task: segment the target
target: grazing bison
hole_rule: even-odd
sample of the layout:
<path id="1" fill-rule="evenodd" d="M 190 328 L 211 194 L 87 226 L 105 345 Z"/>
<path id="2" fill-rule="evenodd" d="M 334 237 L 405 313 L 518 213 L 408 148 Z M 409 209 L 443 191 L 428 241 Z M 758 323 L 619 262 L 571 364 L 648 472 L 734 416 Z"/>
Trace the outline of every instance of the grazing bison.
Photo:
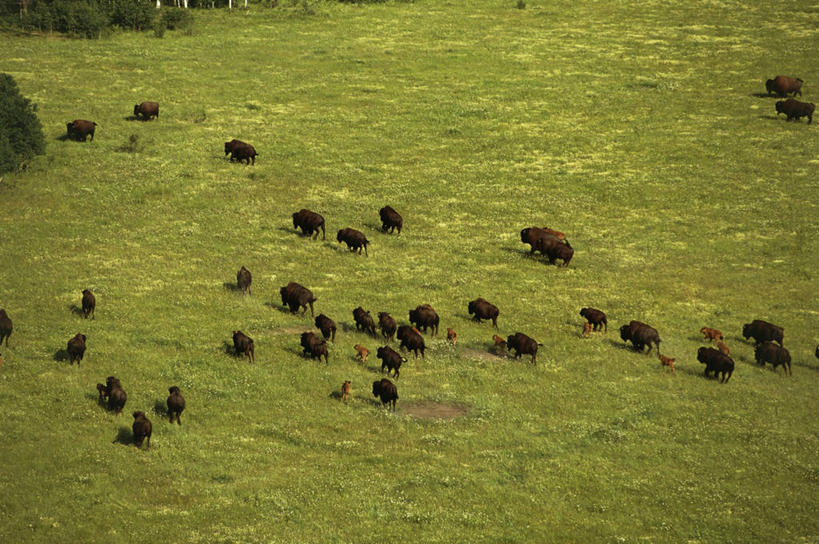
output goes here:
<path id="1" fill-rule="evenodd" d="M 127 401 L 127 395 L 120 382 L 115 376 L 109 376 L 106 380 L 106 390 L 108 398 L 108 404 L 107 406 L 109 411 L 114 411 L 117 416 L 123 409 Z"/>
<path id="2" fill-rule="evenodd" d="M 325 341 L 312 332 L 305 332 L 301 334 L 300 344 L 303 348 L 304 355 L 308 355 L 312 358 L 317 358 L 320 360 L 322 356 L 324 356 L 326 365 L 328 362 L 328 351 Z"/>
<path id="3" fill-rule="evenodd" d="M 479 322 L 486 319 L 491 319 L 494 327 L 497 328 L 497 320 L 499 313 L 498 307 L 480 297 L 468 303 L 468 313 L 473 316 L 473 320 Z"/>
<path id="4" fill-rule="evenodd" d="M 791 98 L 784 101 L 780 101 L 776 102 L 775 107 L 778 116 L 781 113 L 785 113 L 787 117 L 786 121 L 791 121 L 792 119 L 798 121 L 803 117 L 808 117 L 808 124 L 811 124 L 812 120 L 812 115 L 815 110 L 815 104 L 811 103 L 801 102 Z"/>
<path id="5" fill-rule="evenodd" d="M 292 214 L 293 223 L 294 229 L 301 229 L 303 234 L 309 237 L 317 238 L 320 230 L 322 234 L 322 239 L 325 239 L 325 219 L 319 214 L 307 209 L 302 209 Z"/>
<path id="6" fill-rule="evenodd" d="M 252 281 L 252 274 L 243 265 L 237 273 L 237 285 L 240 290 L 242 290 L 243 294 L 251 294 L 250 288 Z"/>
<path id="7" fill-rule="evenodd" d="M 67 344 L 67 351 L 69 355 L 70 364 L 73 364 L 76 360 L 78 367 L 83 358 L 86 347 L 86 336 L 79 333 L 69 340 Z"/>
<path id="8" fill-rule="evenodd" d="M 360 305 L 352 312 L 356 326 L 356 330 L 376 336 L 375 325 L 369 311 L 364 310 Z"/>
<path id="9" fill-rule="evenodd" d="M 652 342 L 656 347 L 659 352 L 659 345 L 661 341 L 658 332 L 653 327 L 638 321 L 633 320 L 627 325 L 623 325 L 620 329 L 620 334 L 621 338 L 624 342 L 631 341 L 636 350 L 642 352 L 644 347 L 648 345 L 649 349 L 646 354 L 650 353 L 652 349 Z"/>
<path id="10" fill-rule="evenodd" d="M 700 347 L 697 356 L 698 361 L 706 365 L 704 374 L 706 378 L 713 372 L 715 379 L 720 373 L 720 383 L 727 383 L 731 376 L 734 369 L 734 363 L 732 359 L 716 349 L 712 348 Z"/>
<path id="11" fill-rule="evenodd" d="M 392 233 L 397 229 L 399 235 L 401 233 L 403 220 L 400 214 L 391 207 L 389 206 L 385 206 L 378 211 L 382 222 L 382 231 Z"/>
<path id="12" fill-rule="evenodd" d="M 233 340 L 235 353 L 237 357 L 242 356 L 248 357 L 249 362 L 253 363 L 255 358 L 254 341 L 240 330 L 235 330 L 233 333 Z"/>
<path id="13" fill-rule="evenodd" d="M 0 345 L 5 338 L 5 344 L 8 348 L 8 341 L 11 334 L 13 330 L 13 325 L 12 321 L 8 316 L 5 309 L 0 309 Z"/>
<path id="14" fill-rule="evenodd" d="M 152 432 L 152 424 L 142 411 L 133 412 L 134 421 L 132 427 L 134 443 L 138 448 L 142 446 L 144 440 L 147 439 L 146 448 L 150 449 L 150 440 Z"/>
<path id="15" fill-rule="evenodd" d="M 368 255 L 367 248 L 369 242 L 363 233 L 357 230 L 349 228 L 338 230 L 337 237 L 337 242 L 340 243 L 344 242 L 347 246 L 349 250 L 354 252 L 357 250 L 360 255 L 363 247 L 366 256 Z"/>
<path id="16" fill-rule="evenodd" d="M 66 124 L 68 138 L 80 141 L 85 141 L 90 134 L 92 142 L 94 139 L 95 130 L 97 123 L 85 120 L 78 119 Z"/>
<path id="17" fill-rule="evenodd" d="M 150 101 L 146 101 L 141 103 L 134 106 L 134 110 L 133 115 L 136 117 L 141 117 L 145 122 L 153 117 L 158 118 L 159 114 L 159 104 L 156 102 Z"/>
<path id="18" fill-rule="evenodd" d="M 303 308 L 302 315 L 306 312 L 308 304 L 313 318 L 314 314 L 313 303 L 317 300 L 310 290 L 295 282 L 291 282 L 286 286 L 280 288 L 280 292 L 282 304 L 288 306 L 291 313 L 296 313 L 301 306 Z"/>
<path id="19" fill-rule="evenodd" d="M 515 334 L 507 337 L 506 344 L 507 348 L 516 350 L 515 358 L 519 358 L 524 354 L 530 354 L 532 357 L 532 363 L 536 365 L 536 355 L 539 345 L 537 341 L 520 332 L 516 332 Z"/>
<path id="20" fill-rule="evenodd" d="M 378 312 L 378 325 L 384 337 L 388 342 L 394 338 L 395 333 L 397 329 L 397 324 L 395 320 L 386 312 Z"/>
<path id="21" fill-rule="evenodd" d="M 409 310 L 409 321 L 426 333 L 428 328 L 432 329 L 432 335 L 434 336 L 438 333 L 439 317 L 433 308 L 428 304 L 418 305 L 414 310 Z"/>
<path id="22" fill-rule="evenodd" d="M 407 325 L 401 325 L 397 331 L 397 338 L 400 342 L 400 348 L 409 350 L 414 352 L 416 359 L 420 350 L 422 358 L 425 358 L 425 343 L 423 338 L 419 332 L 414 327 Z"/>
<path id="23" fill-rule="evenodd" d="M 804 83 L 802 79 L 779 75 L 772 79 L 768 79 L 766 82 L 766 90 L 769 95 L 773 92 L 779 97 L 785 97 L 790 93 L 792 93 L 794 97 L 797 94 L 802 95 L 801 88 Z"/>
<path id="24" fill-rule="evenodd" d="M 225 154 L 230 153 L 230 161 L 238 160 L 240 162 L 245 161 L 248 165 L 252 162 L 255 166 L 255 157 L 258 155 L 255 149 L 252 145 L 239 140 L 234 139 L 228 142 L 225 142 Z"/>
<path id="25" fill-rule="evenodd" d="M 396 411 L 396 402 L 399 398 L 397 388 L 390 380 L 384 378 L 379 381 L 373 381 L 373 396 L 379 397 L 383 405 L 391 405 L 393 411 Z"/>
<path id="26" fill-rule="evenodd" d="M 94 320 L 95 308 L 95 297 L 91 291 L 87 289 L 82 291 L 82 299 L 81 301 L 82 311 L 86 320 L 90 315 Z"/>
<path id="27" fill-rule="evenodd" d="M 581 308 L 580 315 L 586 319 L 589 324 L 593 325 L 593 331 L 598 331 L 599 328 L 603 328 L 607 332 L 607 319 L 606 314 L 598 309 L 587 307 L 588 308 Z"/>
<path id="28" fill-rule="evenodd" d="M 351 392 L 351 382 L 350 380 L 346 380 L 342 385 L 341 390 L 341 401 L 346 402 Z"/>
<path id="29" fill-rule="evenodd" d="M 702 327 L 700 330 L 701 333 L 704 334 L 704 341 L 706 340 L 710 341 L 717 340 L 724 340 L 722 332 L 717 329 L 706 327 Z"/>
<path id="30" fill-rule="evenodd" d="M 770 341 L 766 341 L 757 345 L 755 351 L 755 359 L 758 364 L 763 365 L 768 361 L 773 365 L 774 369 L 781 364 L 786 374 L 792 375 L 791 366 L 791 357 L 788 350 Z"/>
<path id="31" fill-rule="evenodd" d="M 399 378 L 399 370 L 402 363 L 407 361 L 400 354 L 388 346 L 378 347 L 377 354 L 377 358 L 381 359 L 382 361 L 381 371 L 383 372 L 386 367 L 389 375 L 390 370 L 394 372 L 394 377 Z"/>
<path id="32" fill-rule="evenodd" d="M 337 330 L 336 323 L 332 319 L 328 317 L 323 314 L 321 314 L 315 318 L 315 325 L 321 332 L 325 340 L 329 339 L 334 342 L 336 331 Z"/>
<path id="33" fill-rule="evenodd" d="M 167 405 L 170 423 L 172 424 L 175 418 L 178 425 L 181 425 L 180 417 L 185 408 L 185 400 L 180 391 L 179 387 L 175 386 L 170 386 L 169 391 L 170 395 L 167 399 Z"/>
<path id="34" fill-rule="evenodd" d="M 752 336 L 755 341 L 755 345 L 767 341 L 776 341 L 781 347 L 783 344 L 783 337 L 784 333 L 783 328 L 772 324 L 762 320 L 753 320 L 751 323 L 743 325 L 743 336 L 746 340 Z"/>

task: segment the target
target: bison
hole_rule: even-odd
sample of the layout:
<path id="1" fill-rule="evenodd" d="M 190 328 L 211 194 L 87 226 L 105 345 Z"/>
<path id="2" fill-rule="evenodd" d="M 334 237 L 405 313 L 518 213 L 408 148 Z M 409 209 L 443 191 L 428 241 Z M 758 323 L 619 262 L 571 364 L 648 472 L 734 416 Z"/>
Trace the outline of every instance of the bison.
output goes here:
<path id="1" fill-rule="evenodd" d="M 457 334 L 455 330 L 451 328 L 447 328 L 447 341 L 451 344 L 453 348 L 456 346 L 457 340 Z"/>
<path id="2" fill-rule="evenodd" d="M 564 261 L 562 266 L 568 266 L 573 256 L 574 250 L 567 240 L 562 241 L 555 236 L 547 233 L 535 240 L 532 245 L 533 250 L 539 251 L 548 258 L 549 264 L 555 264 L 556 259 L 560 259 Z"/>
<path id="3" fill-rule="evenodd" d="M 603 328 L 607 332 L 607 318 L 605 313 L 595 308 L 586 307 L 581 309 L 580 315 L 586 319 L 588 323 L 593 326 L 593 331 L 598 331 L 599 328 Z"/>
<path id="4" fill-rule="evenodd" d="M 354 349 L 356 352 L 356 356 L 360 359 L 362 363 L 366 363 L 368 357 L 370 352 L 366 347 L 359 344 L 354 345 Z"/>
<path id="5" fill-rule="evenodd" d="M 294 229 L 301 229 L 304 235 L 317 239 L 320 230 L 322 234 L 322 239 L 325 239 L 325 219 L 319 214 L 307 209 L 302 209 L 292 214 L 293 223 Z"/>
<path id="6" fill-rule="evenodd" d="M 181 425 L 180 417 L 185 408 L 185 400 L 180 391 L 179 386 L 170 386 L 169 391 L 170 395 L 167 399 L 167 405 L 170 423 L 173 423 L 175 418 L 178 425 Z"/>
<path id="7" fill-rule="evenodd" d="M 0 345 L 5 338 L 5 344 L 8 348 L 8 341 L 11 334 L 13 330 L 13 325 L 12 321 L 8 316 L 5 309 L 0 309 Z"/>
<path id="8" fill-rule="evenodd" d="M 395 379 L 399 377 L 399 370 L 402 363 L 408 361 L 389 346 L 378 347 L 377 354 L 377 358 L 381 359 L 382 361 L 381 371 L 383 372 L 386 367 L 388 372 L 393 371 Z"/>
<path id="9" fill-rule="evenodd" d="M 356 330 L 376 336 L 375 325 L 369 311 L 365 310 L 360 306 L 352 311 L 356 326 Z"/>
<path id="10" fill-rule="evenodd" d="M 123 409 L 127 401 L 127 395 L 120 382 L 115 376 L 109 376 L 106 380 L 106 391 L 108 398 L 108 410 L 114 411 L 117 416 Z"/>
<path id="11" fill-rule="evenodd" d="M 801 79 L 778 75 L 773 79 L 768 79 L 766 82 L 766 90 L 769 95 L 773 92 L 775 93 L 777 97 L 785 97 L 790 93 L 792 93 L 794 97 L 797 94 L 802 95 L 801 88 L 804 82 Z"/>
<path id="12" fill-rule="evenodd" d="M 811 103 L 801 102 L 791 98 L 784 101 L 776 101 L 775 108 L 777 112 L 777 116 L 781 113 L 786 114 L 786 121 L 791 121 L 792 119 L 798 121 L 803 117 L 808 117 L 808 124 L 811 124 L 812 120 L 812 115 L 815 110 L 815 104 Z"/>
<path id="13" fill-rule="evenodd" d="M 306 312 L 308 304 L 313 318 L 314 314 L 313 303 L 317 300 L 310 290 L 293 281 L 287 284 L 289 285 L 280 288 L 280 292 L 282 304 L 288 306 L 291 313 L 295 314 L 301 306 L 303 308 L 302 315 Z"/>
<path id="14" fill-rule="evenodd" d="M 389 341 L 394 337 L 397 327 L 396 321 L 386 312 L 378 312 L 378 325 L 385 339 Z"/>
<path id="15" fill-rule="evenodd" d="M 397 229 L 399 235 L 401 233 L 403 220 L 400 214 L 391 207 L 387 205 L 379 210 L 379 214 L 382 222 L 382 231 L 392 233 Z"/>
<path id="16" fill-rule="evenodd" d="M 530 228 L 525 228 L 520 231 L 520 235 L 522 243 L 530 244 L 530 254 L 533 254 L 536 250 L 535 244 L 542 238 L 546 236 L 551 236 L 557 238 L 545 231 L 545 230 L 538 227 L 528 227 Z"/>
<path id="17" fill-rule="evenodd" d="M 700 329 L 700 333 L 704 334 L 704 341 L 707 340 L 709 341 L 718 340 L 720 341 L 724 339 L 722 332 L 717 329 L 707 327 L 703 327 Z"/>
<path id="18" fill-rule="evenodd" d="M 258 155 L 255 149 L 252 145 L 239 140 L 234 139 L 228 142 L 225 142 L 225 154 L 230 153 L 230 161 L 238 160 L 238 162 L 246 161 L 249 166 L 252 162 L 255 166 L 255 157 Z"/>
<path id="19" fill-rule="evenodd" d="M 149 101 L 145 101 L 141 103 L 134 106 L 134 110 L 133 115 L 136 117 L 141 117 L 145 122 L 153 117 L 158 118 L 159 114 L 159 106 L 158 102 Z"/>
<path id="20" fill-rule="evenodd" d="M 325 341 L 312 332 L 305 332 L 301 334 L 300 343 L 303 348 L 304 355 L 308 355 L 312 358 L 318 358 L 320 362 L 321 356 L 324 356 L 326 365 L 328 362 L 328 351 Z"/>
<path id="21" fill-rule="evenodd" d="M 362 248 L 368 257 L 367 247 L 369 243 L 364 234 L 357 230 L 349 228 L 338 230 L 337 237 L 337 242 L 340 243 L 344 242 L 347 246 L 349 250 L 354 252 L 357 250 L 360 255 Z"/>
<path id="22" fill-rule="evenodd" d="M 697 356 L 698 361 L 706 365 L 704 374 L 707 379 L 713 371 L 715 379 L 720 373 L 720 383 L 727 383 L 731 376 L 734 369 L 734 362 L 730 357 L 713 348 L 700 347 L 698 351 Z"/>
<path id="23" fill-rule="evenodd" d="M 432 329 L 432 335 L 434 336 L 438 333 L 439 317 L 433 308 L 428 304 L 418 305 L 414 310 L 409 310 L 409 321 L 426 333 L 428 328 Z"/>
<path id="24" fill-rule="evenodd" d="M 83 314 L 86 319 L 90 316 L 94 319 L 95 311 L 95 297 L 91 291 L 85 288 L 82 292 L 81 306 Z"/>
<path id="25" fill-rule="evenodd" d="M 341 401 L 346 402 L 348 398 L 351 393 L 351 382 L 350 380 L 346 380 L 342 385 L 341 390 Z"/>
<path id="26" fill-rule="evenodd" d="M 507 349 L 514 349 L 516 352 L 514 357 L 519 358 L 524 354 L 530 354 L 532 357 L 532 363 L 536 365 L 536 356 L 539 345 L 537 341 L 522 333 L 516 332 L 515 334 L 507 337 L 506 343 Z"/>
<path id="27" fill-rule="evenodd" d="M 758 364 L 763 365 L 768 361 L 773 365 L 774 369 L 781 364 L 786 374 L 792 375 L 791 366 L 791 357 L 788 350 L 770 341 L 765 341 L 756 346 L 755 353 L 755 359 Z"/>
<path id="28" fill-rule="evenodd" d="M 767 341 L 776 341 L 781 347 L 783 344 L 783 337 L 784 333 L 783 328 L 772 324 L 762 320 L 753 320 L 751 323 L 743 325 L 742 335 L 746 340 L 752 336 L 755 341 L 755 345 Z"/>
<path id="29" fill-rule="evenodd" d="M 675 364 L 675 359 L 660 354 L 658 349 L 658 358 L 660 359 L 662 368 L 663 367 L 667 366 L 671 368 L 672 373 L 675 373 L 675 369 L 674 362 Z"/>
<path id="30" fill-rule="evenodd" d="M 328 317 L 323 314 L 321 314 L 315 318 L 315 325 L 321 332 L 325 340 L 329 339 L 334 342 L 336 331 L 337 330 L 336 323 L 332 319 Z"/>
<path id="31" fill-rule="evenodd" d="M 79 333 L 68 341 L 67 346 L 67 351 L 69 355 L 70 364 L 73 364 L 76 360 L 78 367 L 83 358 L 86 347 L 86 336 Z"/>
<path id="32" fill-rule="evenodd" d="M 468 303 L 468 313 L 473 316 L 473 320 L 479 322 L 482 320 L 491 319 L 494 327 L 497 328 L 497 320 L 499 313 L 498 307 L 480 297 Z"/>
<path id="33" fill-rule="evenodd" d="M 233 341 L 235 354 L 237 357 L 242 356 L 248 357 L 249 362 L 253 363 L 255 358 L 254 341 L 240 330 L 235 330 L 233 333 Z"/>
<path id="34" fill-rule="evenodd" d="M 420 350 L 422 358 L 425 358 L 425 343 L 423 338 L 419 332 L 414 327 L 407 325 L 401 325 L 397 331 L 397 338 L 400 342 L 400 348 L 409 350 L 414 352 L 416 359 Z"/>
<path id="35" fill-rule="evenodd" d="M 396 409 L 396 402 L 399 398 L 397 388 L 390 380 L 384 378 L 379 381 L 373 381 L 373 397 L 379 397 L 383 405 L 391 406 L 394 412 Z"/>
<path id="36" fill-rule="evenodd" d="M 146 448 L 150 449 L 150 440 L 152 432 L 152 424 L 142 411 L 133 412 L 134 421 L 132 427 L 134 443 L 138 448 L 142 446 L 144 440 L 147 439 Z"/>
<path id="37" fill-rule="evenodd" d="M 97 125 L 95 122 L 79 119 L 78 119 L 66 124 L 68 138 L 84 142 L 90 134 L 92 142 L 94 139 L 95 129 Z"/>
<path id="38" fill-rule="evenodd" d="M 240 290 L 245 294 L 251 294 L 250 288 L 252 281 L 252 275 L 250 271 L 243 265 L 237 273 L 237 285 Z"/>
<path id="39" fill-rule="evenodd" d="M 652 343 L 656 345 L 658 352 L 661 340 L 656 329 L 644 323 L 632 320 L 628 325 L 623 325 L 620 329 L 620 334 L 621 338 L 624 342 L 631 341 L 636 350 L 642 352 L 644 347 L 648 345 L 649 349 L 646 354 L 650 353 L 652 349 Z"/>

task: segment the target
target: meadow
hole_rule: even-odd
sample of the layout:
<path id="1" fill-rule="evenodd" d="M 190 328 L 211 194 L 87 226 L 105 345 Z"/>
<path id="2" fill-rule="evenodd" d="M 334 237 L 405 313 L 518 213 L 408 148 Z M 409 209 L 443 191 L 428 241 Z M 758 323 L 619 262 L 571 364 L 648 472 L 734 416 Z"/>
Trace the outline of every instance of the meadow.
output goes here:
<path id="1" fill-rule="evenodd" d="M 48 152 L 0 180 L 0 302 L 15 324 L 0 367 L 0 542 L 366 543 L 403 541 L 451 543 L 586 542 L 819 542 L 819 362 L 813 354 L 819 339 L 819 197 L 817 125 L 778 119 L 764 81 L 778 74 L 802 77 L 804 102 L 819 98 L 819 10 L 810 2 L 777 3 L 727 0 L 538 2 L 421 0 L 367 5 L 303 2 L 236 10 L 196 10 L 193 33 L 117 33 L 97 41 L 3 31 L 0 67 L 38 107 Z M 460 337 L 456 348 L 428 334 L 426 359 L 409 357 L 398 379 L 398 410 L 390 414 L 370 392 L 381 373 L 375 350 L 383 341 L 355 332 L 351 310 L 388 311 L 402 324 L 411 308 L 428 302 Z M 313 321 L 282 309 L 278 289 L 293 280 L 313 290 L 316 310 L 340 324 L 327 366 L 302 356 L 298 337 Z M 758 318 L 783 326 L 794 376 L 754 363 L 753 345 L 741 336 L 742 324 Z M 722 329 L 737 367 L 727 385 L 706 379 L 696 357 L 702 325 Z M 570 267 L 549 266 L 519 241 L 519 230 L 536 224 L 562 230 L 576 251 Z M 622 344 L 616 329 L 634 318 L 659 330 L 662 354 L 676 358 L 676 374 Z M 542 342 L 537 363 L 490 354 L 491 336 L 521 331 Z M 95 383 L 117 375 L 129 396 L 118 418 L 98 404 Z M 305 207 L 327 218 L 327 240 L 308 240 L 293 229 L 290 215 Z M 470 321 L 466 304 L 480 295 L 500 307 L 499 330 Z M 133 410 L 144 410 L 153 422 L 151 448 L 138 450 L 129 442 Z M 233 137 L 252 143 L 259 154 L 253 167 L 226 161 L 222 144 Z M 351 254 L 334 237 L 344 226 L 363 230 L 371 242 L 368 257 Z M 163 409 L 170 385 L 178 385 L 188 402 L 180 426 L 169 424 Z M 584 305 L 608 314 L 609 332 L 581 338 Z M 93 142 L 65 141 L 65 123 L 77 118 L 99 123 Z M 402 235 L 381 234 L 377 210 L 388 203 L 405 217 Z M 230 333 L 239 328 L 255 340 L 256 363 L 233 356 Z M 88 350 L 79 368 L 59 355 L 77 331 L 87 335 Z M 464 410 L 454 419 L 416 417 L 412 410 L 436 402 Z M 161 116 L 147 123 L 130 119 L 134 103 L 158 100 Z M 86 287 L 97 297 L 96 319 L 84 320 L 77 308 Z M 235 290 L 236 271 L 243 265 L 253 272 L 252 296 Z M 357 342 L 374 352 L 365 365 L 353 358 Z M 338 388 L 351 379 L 353 398 L 342 404 Z"/>

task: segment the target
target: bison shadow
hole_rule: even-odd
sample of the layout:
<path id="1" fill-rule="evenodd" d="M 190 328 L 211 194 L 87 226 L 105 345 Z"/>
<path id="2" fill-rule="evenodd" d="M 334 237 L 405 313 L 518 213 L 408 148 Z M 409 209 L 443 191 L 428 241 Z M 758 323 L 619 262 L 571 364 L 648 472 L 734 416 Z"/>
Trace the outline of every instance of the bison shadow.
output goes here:
<path id="1" fill-rule="evenodd" d="M 68 351 L 65 349 L 58 349 L 53 356 L 53 360 L 59 362 L 61 362 L 68 361 L 70 357 L 69 356 Z"/>
<path id="2" fill-rule="evenodd" d="M 81 307 L 80 307 L 75 304 L 71 304 L 69 305 L 68 306 L 69 310 L 74 314 L 84 317 L 84 313 Z"/>
<path id="3" fill-rule="evenodd" d="M 223 339 L 222 350 L 225 354 L 235 358 L 241 356 L 236 351 L 232 341 L 224 341 Z"/>
<path id="4" fill-rule="evenodd" d="M 224 282 L 223 285 L 223 289 L 228 291 L 235 292 L 242 292 L 242 290 L 238 285 L 236 282 Z"/>
<path id="5" fill-rule="evenodd" d="M 155 400 L 153 408 L 153 413 L 160 417 L 164 418 L 168 418 L 169 414 L 168 415 L 167 405 L 165 401 Z"/>
<path id="6" fill-rule="evenodd" d="M 770 94 L 766 92 L 755 92 L 757 93 L 753 93 L 749 94 L 750 97 L 761 98 L 776 98 L 776 94 Z"/>
<path id="7" fill-rule="evenodd" d="M 264 306 L 278 311 L 281 313 L 291 315 L 297 315 L 303 317 L 303 316 L 299 310 L 295 314 L 291 314 L 288 306 L 268 301 L 264 302 Z M 309 316 L 306 310 L 304 314 Z"/>
<path id="8" fill-rule="evenodd" d="M 128 121 L 145 121 L 149 120 L 140 116 L 133 115 L 129 115 L 125 117 L 124 116 L 123 120 Z"/>
<path id="9" fill-rule="evenodd" d="M 328 396 L 328 397 L 333 399 L 340 400 L 342 397 L 342 395 L 340 391 L 336 390 L 334 391 L 332 391 Z"/>
<path id="10" fill-rule="evenodd" d="M 132 429 L 126 426 L 120 426 L 116 436 L 112 443 L 118 443 L 124 445 L 131 445 L 134 443 Z"/>

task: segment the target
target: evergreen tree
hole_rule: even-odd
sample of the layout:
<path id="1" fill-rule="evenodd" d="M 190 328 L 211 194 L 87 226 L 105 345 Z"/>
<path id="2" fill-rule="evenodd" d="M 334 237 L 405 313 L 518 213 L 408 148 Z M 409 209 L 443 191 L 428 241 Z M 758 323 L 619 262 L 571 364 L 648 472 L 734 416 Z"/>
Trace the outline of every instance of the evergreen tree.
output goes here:
<path id="1" fill-rule="evenodd" d="M 45 139 L 40 121 L 36 115 L 36 107 L 29 100 L 22 96 L 12 76 L 0 72 L 0 173 L 11 171 L 16 169 L 25 161 L 45 152 Z"/>

